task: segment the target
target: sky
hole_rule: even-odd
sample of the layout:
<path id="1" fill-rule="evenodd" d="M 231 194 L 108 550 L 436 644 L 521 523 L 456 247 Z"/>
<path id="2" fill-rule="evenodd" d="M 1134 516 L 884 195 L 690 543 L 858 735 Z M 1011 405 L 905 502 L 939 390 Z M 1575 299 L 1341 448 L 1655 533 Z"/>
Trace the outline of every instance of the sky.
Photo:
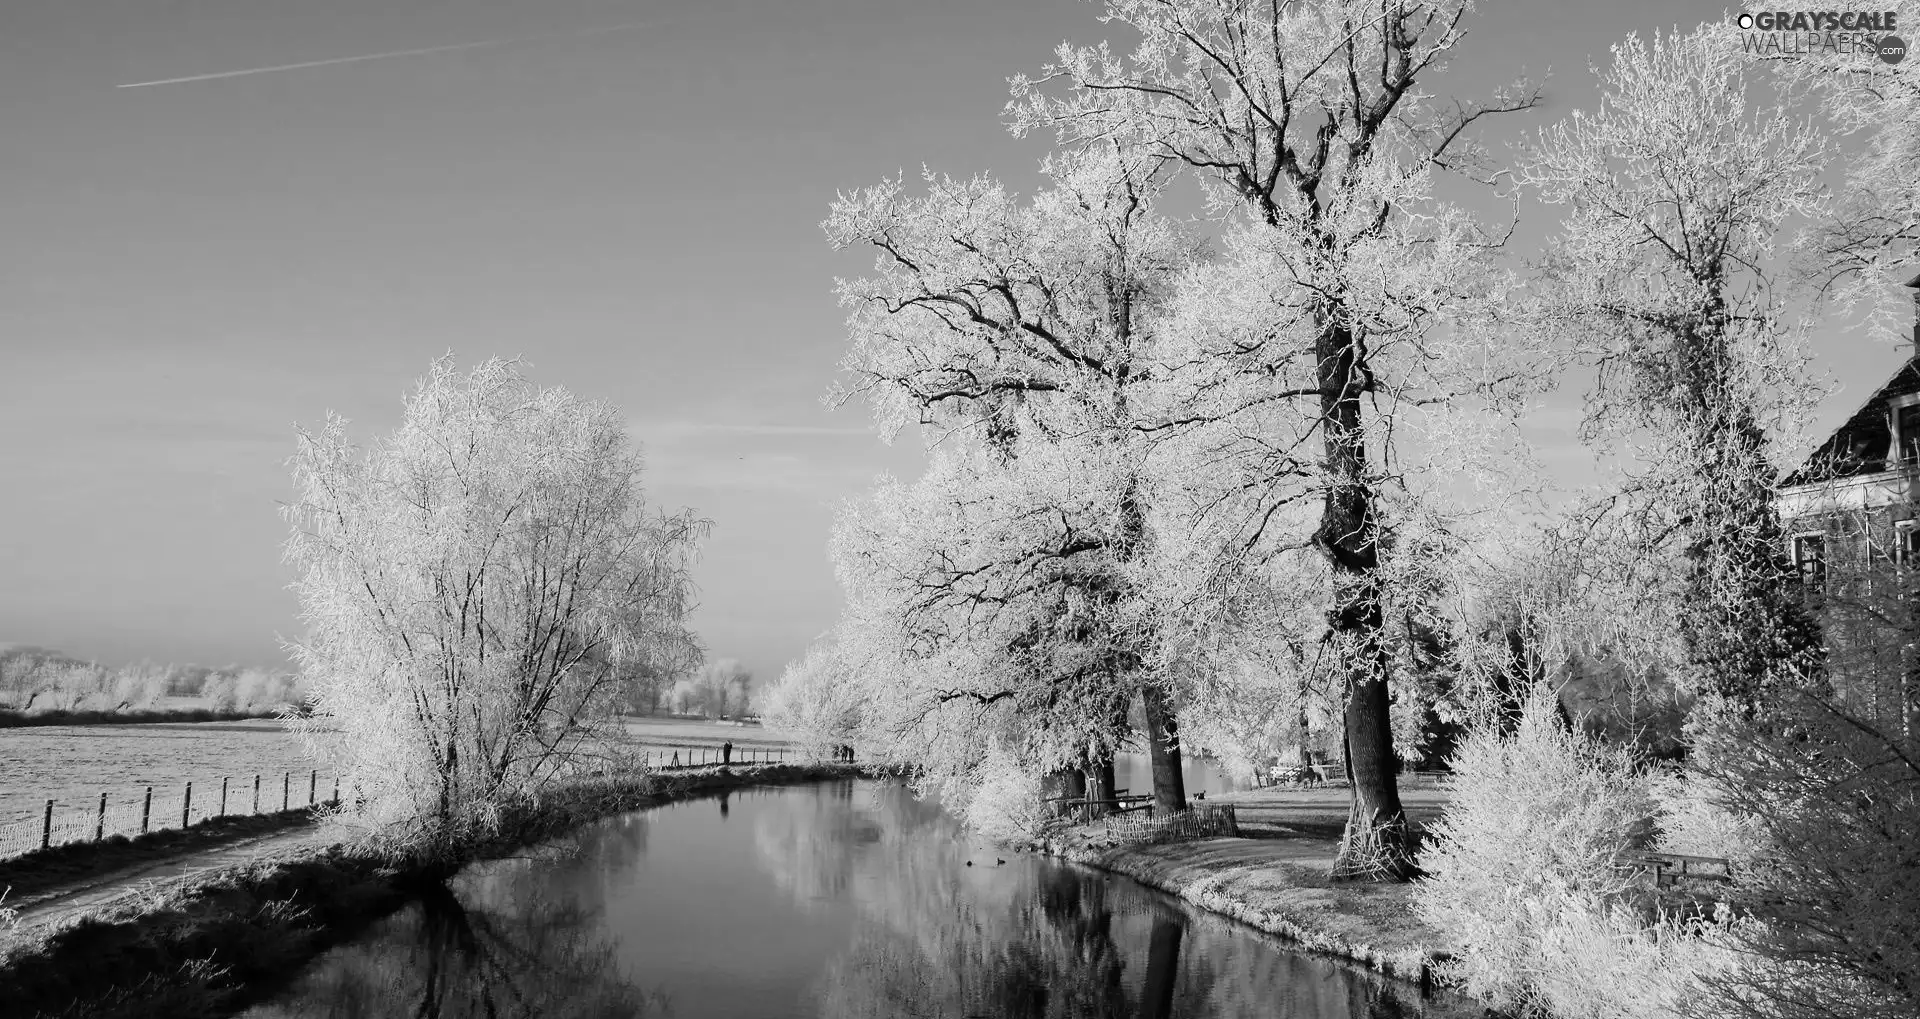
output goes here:
<path id="1" fill-rule="evenodd" d="M 693 621 L 712 657 L 734 657 L 769 678 L 834 623 L 842 600 L 825 551 L 833 507 L 886 472 L 910 476 L 925 462 L 911 441 L 882 445 L 861 408 L 823 405 L 847 336 L 832 280 L 865 270 L 867 255 L 832 252 L 819 227 L 835 194 L 901 171 L 995 172 L 1020 191 L 1033 188 L 1046 141 L 1012 139 L 1002 124 L 1008 76 L 1037 70 L 1060 41 L 1129 43 L 1077 0 L 721 0 L 689 4 L 567 0 L 7 0 L 0 8 L 0 637 L 101 660 L 279 664 L 299 622 L 280 550 L 294 429 L 339 411 L 365 439 L 397 426 L 405 392 L 437 355 L 522 357 L 528 378 L 619 405 L 648 454 L 648 496 L 662 507 L 692 506 L 716 523 L 697 573 L 701 605 Z M 1548 76 L 1543 108 L 1490 129 L 1494 142 L 1528 133 L 1595 98 L 1587 66 L 1623 35 L 1723 17 L 1724 3 L 1487 1 L 1439 90 L 1475 97 L 1519 76 Z M 1822 417 L 1836 423 L 1906 355 L 1838 330 L 1815 343 L 1820 366 L 1841 385 Z M 1571 396 L 1543 405 L 1530 430 L 1550 463 L 1578 464 Z M 1522 224 L 1537 239 L 1552 225 L 1541 212 Z"/>

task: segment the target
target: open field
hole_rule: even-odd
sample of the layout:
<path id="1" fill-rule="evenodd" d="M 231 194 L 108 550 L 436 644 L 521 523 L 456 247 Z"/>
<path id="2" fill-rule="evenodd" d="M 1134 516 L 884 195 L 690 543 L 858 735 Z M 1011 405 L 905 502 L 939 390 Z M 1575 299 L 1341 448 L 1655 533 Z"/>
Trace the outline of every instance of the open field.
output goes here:
<path id="1" fill-rule="evenodd" d="M 281 805 L 281 775 L 289 770 L 295 775 L 293 800 L 302 802 L 307 771 L 322 767 L 276 719 L 231 722 L 29 727 L 0 730 L 0 826 L 39 820 L 46 800 L 55 799 L 58 813 L 97 807 L 99 794 L 108 793 L 110 810 L 138 803 L 148 785 L 154 786 L 156 822 L 169 817 L 177 825 L 183 782 L 195 783 L 194 817 L 217 811 L 220 779 L 231 779 L 229 811 L 244 811 L 250 808 L 252 775 L 262 774 L 264 807 Z M 624 719 L 624 727 L 635 745 L 653 748 L 695 747 L 716 749 L 729 740 L 739 748 L 773 749 L 785 742 L 758 726 L 671 718 Z"/>
<path id="2" fill-rule="evenodd" d="M 229 810 L 245 810 L 250 804 L 252 775 L 261 774 L 271 780 L 273 806 L 279 806 L 281 773 L 293 770 L 304 780 L 308 770 L 318 766 L 299 742 L 276 719 L 210 723 L 164 723 L 135 725 L 17 727 L 0 732 L 0 774 L 6 777 L 0 789 L 0 825 L 38 818 L 47 799 L 56 800 L 56 808 L 96 806 L 101 792 L 108 795 L 110 809 L 136 802 L 149 784 L 155 788 L 155 814 L 165 816 L 168 810 L 177 825 L 183 782 L 195 782 L 197 817 L 202 806 L 216 811 L 220 780 L 225 777 L 235 783 Z M 247 800 L 237 795 L 244 778 Z"/>
<path id="3" fill-rule="evenodd" d="M 754 723 L 723 722 L 698 719 L 666 717 L 625 717 L 622 722 L 630 738 L 637 744 L 652 747 L 717 747 L 727 741 L 741 747 L 749 746 L 771 748 L 788 746 L 786 740 Z"/>

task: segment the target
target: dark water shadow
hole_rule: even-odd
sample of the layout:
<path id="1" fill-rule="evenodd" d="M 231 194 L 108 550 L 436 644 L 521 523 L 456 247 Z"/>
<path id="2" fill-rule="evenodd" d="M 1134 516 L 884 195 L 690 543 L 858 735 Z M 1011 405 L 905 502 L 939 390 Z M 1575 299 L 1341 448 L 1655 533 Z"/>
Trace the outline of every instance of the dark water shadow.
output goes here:
<path id="1" fill-rule="evenodd" d="M 665 993 L 642 988 L 624 976 L 615 942 L 604 936 L 592 899 L 557 897 L 536 867 L 566 867 L 587 857 L 572 855 L 532 861 L 506 881 L 505 895 L 466 896 L 444 885 L 427 886 L 403 909 L 379 924 L 370 936 L 333 950 L 276 1001 L 247 1012 L 249 1016 L 313 1019 L 368 1019 L 409 1016 L 421 1019 L 531 1019 L 547 1016 L 584 1016 L 635 1019 L 673 1015 Z"/>

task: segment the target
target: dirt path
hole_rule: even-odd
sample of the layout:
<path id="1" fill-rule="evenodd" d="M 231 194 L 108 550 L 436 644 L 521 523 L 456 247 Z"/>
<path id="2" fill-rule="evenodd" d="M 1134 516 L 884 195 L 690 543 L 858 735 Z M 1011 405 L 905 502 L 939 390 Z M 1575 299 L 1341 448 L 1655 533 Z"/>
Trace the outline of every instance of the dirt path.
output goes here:
<path id="1" fill-rule="evenodd" d="M 25 896 L 8 896 L 4 906 L 16 910 L 21 930 L 50 927 L 76 915 L 143 894 L 156 883 L 194 876 L 209 871 L 285 852 L 301 850 L 326 843 L 326 836 L 312 827 L 303 827 L 238 839 L 218 845 L 198 848 L 185 848 L 177 855 L 143 861 L 93 874 Z"/>

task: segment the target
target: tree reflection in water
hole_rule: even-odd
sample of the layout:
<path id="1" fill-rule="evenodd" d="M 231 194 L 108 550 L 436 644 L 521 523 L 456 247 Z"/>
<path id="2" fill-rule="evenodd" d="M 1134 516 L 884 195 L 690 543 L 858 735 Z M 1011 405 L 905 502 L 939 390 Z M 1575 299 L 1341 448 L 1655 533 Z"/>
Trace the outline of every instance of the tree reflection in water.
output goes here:
<path id="1" fill-rule="evenodd" d="M 645 851 L 644 835 L 620 827 L 587 831 L 582 845 L 495 870 L 483 893 L 434 886 L 368 936 L 330 952 L 323 965 L 311 968 L 289 995 L 247 1014 L 264 1019 L 371 1019 L 404 1015 L 436 1019 L 531 1019 L 548 1015 L 623 1018 L 672 1015 L 663 994 L 641 990 L 625 978 L 616 947 L 597 918 L 601 880 L 625 857 Z"/>
<path id="2" fill-rule="evenodd" d="M 380 1016 L 510 1019 L 677 1015 L 677 1019 L 965 1017 L 1019 1019 L 1277 1017 L 1281 1019 L 1396 1019 L 1439 1014 L 1377 977 L 1287 951 L 1279 943 L 1128 881 L 972 842 L 948 815 L 896 784 L 864 782 L 736 793 L 722 804 L 693 804 L 594 824 L 530 858 L 479 866 L 327 957 L 273 1004 L 258 1006 L 249 1016 L 345 1019 Z"/>
<path id="3" fill-rule="evenodd" d="M 1040 1019 L 1276 1016 L 1291 1019 L 1399 1019 L 1423 1013 L 1384 980 L 1284 950 L 1278 943 L 1217 918 L 1200 916 L 1132 882 L 1020 855 L 1000 865 L 1001 856 L 967 840 L 952 820 L 897 786 L 866 786 L 866 800 L 851 804 L 862 819 L 837 819 L 812 835 L 793 818 L 776 825 L 789 852 L 770 852 L 780 842 L 762 838 L 762 862 L 791 890 L 835 887 L 855 902 L 864 920 L 848 949 L 830 963 L 816 986 L 818 1015 L 862 1019 L 899 1016 Z M 877 832 L 849 842 L 846 834 Z"/>

